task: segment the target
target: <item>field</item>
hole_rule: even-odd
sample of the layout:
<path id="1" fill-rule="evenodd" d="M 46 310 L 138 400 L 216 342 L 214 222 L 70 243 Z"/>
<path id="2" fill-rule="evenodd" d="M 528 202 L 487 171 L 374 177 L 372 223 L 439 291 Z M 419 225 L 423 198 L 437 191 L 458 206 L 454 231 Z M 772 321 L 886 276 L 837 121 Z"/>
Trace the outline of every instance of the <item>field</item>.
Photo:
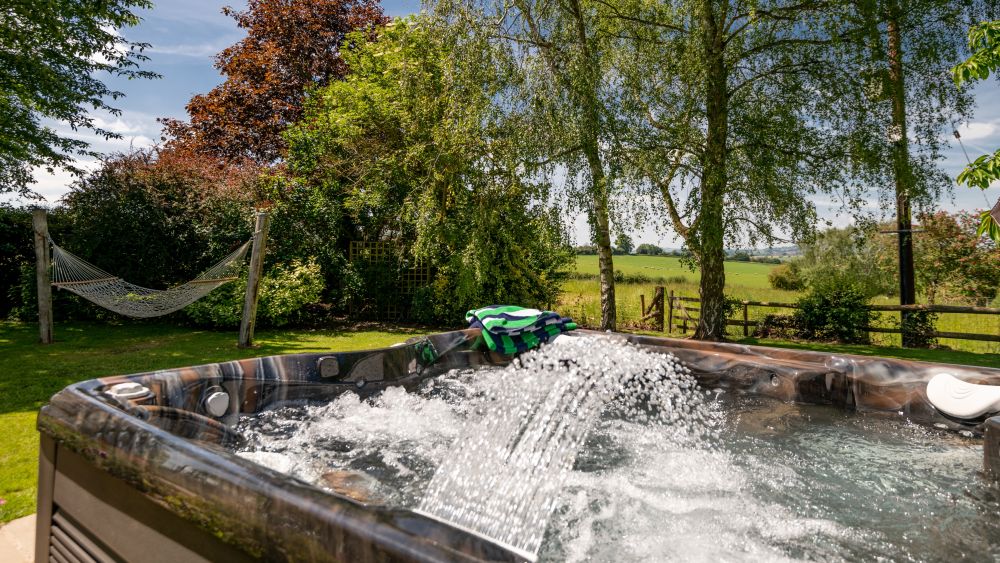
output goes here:
<path id="1" fill-rule="evenodd" d="M 617 255 L 613 258 L 615 270 L 625 275 L 640 275 L 655 279 L 660 278 L 667 280 L 683 277 L 689 282 L 697 284 L 701 278 L 697 270 L 693 271 L 681 262 L 681 258 L 670 256 Z M 767 275 L 776 265 L 747 262 L 726 262 L 727 283 L 740 287 L 751 289 L 770 289 Z M 576 270 L 578 274 L 598 275 L 598 261 L 596 255 L 581 255 L 577 257 Z"/>
<path id="2" fill-rule="evenodd" d="M 640 309 L 641 295 L 645 296 L 647 305 L 651 301 L 655 285 L 663 285 L 668 293 L 672 290 L 676 296 L 697 297 L 699 274 L 690 270 L 675 256 L 614 256 L 615 270 L 626 276 L 642 275 L 653 280 L 640 283 L 629 282 L 616 284 L 616 298 L 619 326 L 624 329 L 642 329 Z M 571 279 L 563 285 L 564 292 L 555 306 L 556 310 L 590 327 L 599 325 L 600 309 L 597 255 L 577 255 L 577 274 L 582 277 L 594 276 L 590 279 Z M 727 261 L 726 266 L 726 292 L 730 297 L 751 301 L 793 303 L 801 297 L 800 292 L 771 289 L 767 274 L 777 265 L 769 264 Z M 947 314 L 939 314 L 937 326 L 939 331 L 987 334 L 1000 334 L 1000 315 Z M 949 339 L 941 339 L 938 344 L 957 350 L 979 353 L 1000 354 L 1000 343 Z M 780 308 L 750 307 L 748 312 L 750 321 L 759 320 L 768 314 L 789 314 L 792 310 Z M 872 334 L 874 344 L 885 346 L 900 346 L 899 334 Z M 894 327 L 899 324 L 899 313 L 881 312 L 877 326 Z M 742 338 L 742 327 L 731 326 L 728 331 L 731 337 Z M 873 299 L 876 304 L 891 304 L 899 302 L 885 297 Z"/>

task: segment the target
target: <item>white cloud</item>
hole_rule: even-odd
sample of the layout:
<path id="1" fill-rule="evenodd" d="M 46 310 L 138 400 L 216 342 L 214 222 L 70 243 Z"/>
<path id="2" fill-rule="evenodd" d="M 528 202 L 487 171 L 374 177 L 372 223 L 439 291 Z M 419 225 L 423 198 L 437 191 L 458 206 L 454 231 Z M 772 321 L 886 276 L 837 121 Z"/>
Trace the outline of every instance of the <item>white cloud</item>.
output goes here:
<path id="1" fill-rule="evenodd" d="M 45 202 L 49 204 L 56 204 L 64 195 L 70 191 L 70 187 L 77 178 L 68 171 L 57 169 L 51 172 L 41 167 L 33 169 L 33 176 L 37 182 L 30 188 L 44 198 Z M 86 171 L 95 170 L 100 162 L 91 160 L 87 161 L 77 160 L 74 165 Z"/>
<path id="2" fill-rule="evenodd" d="M 93 150 L 101 152 L 113 152 L 129 149 L 130 147 L 139 148 L 147 147 L 156 143 L 152 140 L 159 137 L 161 127 L 152 114 L 137 111 L 123 110 L 118 116 L 105 111 L 92 112 L 93 126 L 123 136 L 119 139 L 106 139 L 86 129 L 72 129 L 66 122 L 46 120 L 45 125 L 55 130 L 59 135 L 88 142 Z"/>
<path id="3" fill-rule="evenodd" d="M 125 135 L 143 133 L 147 128 L 146 124 L 141 123 L 140 119 L 132 118 L 127 118 L 125 112 L 120 116 L 114 117 L 111 119 L 106 119 L 100 116 L 94 117 L 94 126 L 115 133 Z"/>
<path id="4" fill-rule="evenodd" d="M 243 36 L 237 35 L 233 35 L 225 39 L 204 43 L 169 45 L 154 45 L 146 51 L 150 53 L 201 58 L 208 57 L 213 57 L 221 51 L 237 42 Z"/>
<path id="5" fill-rule="evenodd" d="M 124 55 L 128 49 L 126 41 L 118 30 L 109 26 L 101 26 L 101 30 L 113 36 L 114 43 L 110 47 L 111 52 L 117 57 Z M 88 58 L 95 63 L 105 65 L 112 64 L 111 60 L 107 58 L 103 52 L 95 52 Z"/>
<path id="6" fill-rule="evenodd" d="M 974 122 L 976 121 L 961 125 L 958 127 L 962 140 L 975 140 L 988 138 L 998 133 L 1000 130 L 996 122 Z"/>

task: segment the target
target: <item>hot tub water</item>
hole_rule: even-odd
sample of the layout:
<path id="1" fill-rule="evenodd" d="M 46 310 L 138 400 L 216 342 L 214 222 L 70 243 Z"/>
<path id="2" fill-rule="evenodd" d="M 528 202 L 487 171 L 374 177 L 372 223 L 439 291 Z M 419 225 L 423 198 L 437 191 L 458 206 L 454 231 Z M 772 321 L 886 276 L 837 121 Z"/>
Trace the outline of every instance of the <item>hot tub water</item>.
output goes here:
<path id="1" fill-rule="evenodd" d="M 605 339 L 566 338 L 508 369 L 454 371 L 427 382 L 414 394 L 395 387 L 364 401 L 349 392 L 329 404 L 286 407 L 243 419 L 238 428 L 247 439 L 239 454 L 280 471 L 363 501 L 421 509 L 487 533 L 504 534 L 499 518 L 514 521 L 507 536 L 494 538 L 529 552 L 536 547 L 542 560 L 599 561 L 688 560 L 830 560 L 886 558 L 896 560 L 982 559 L 1000 552 L 1000 527 L 994 522 L 999 504 L 991 486 L 974 475 L 982 460 L 979 442 L 905 423 L 901 418 L 850 414 L 832 408 L 795 406 L 759 398 L 700 392 L 670 359 Z M 635 375 L 657 373 L 663 385 Z M 487 510 L 473 508 L 479 498 Z M 620 393 L 625 385 L 636 393 Z"/>

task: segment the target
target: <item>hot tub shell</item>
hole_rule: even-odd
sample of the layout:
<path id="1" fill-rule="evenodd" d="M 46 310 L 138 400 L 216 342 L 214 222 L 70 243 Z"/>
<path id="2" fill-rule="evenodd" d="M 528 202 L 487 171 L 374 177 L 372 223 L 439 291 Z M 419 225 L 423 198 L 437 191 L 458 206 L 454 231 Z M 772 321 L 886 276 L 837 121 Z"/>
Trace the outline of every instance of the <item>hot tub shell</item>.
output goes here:
<path id="1" fill-rule="evenodd" d="M 283 355 L 97 379 L 74 384 L 56 394 L 38 416 L 41 439 L 36 547 L 36 561 L 236 561 L 250 559 L 334 561 L 521 561 L 520 556 L 488 540 L 408 510 L 366 504 L 352 498 L 322 490 L 239 457 L 223 446 L 238 438 L 230 428 L 239 416 L 290 403 L 331 399 L 348 390 L 367 396 L 394 385 L 411 386 L 453 368 L 503 365 L 512 359 L 486 350 L 476 329 L 418 337 L 400 346 L 360 352 Z M 688 365 L 703 386 L 768 396 L 791 402 L 834 405 L 861 412 L 891 412 L 921 424 L 984 435 L 984 468 L 989 475 L 1000 475 L 1000 418 L 972 421 L 953 420 L 939 412 L 926 399 L 926 382 L 941 371 L 973 383 L 1000 385 L 1000 370 L 877 358 L 631 335 L 613 334 L 649 350 L 672 353 Z M 150 392 L 126 400 L 109 394 L 113 385 L 135 381 Z M 229 399 L 223 415 L 213 416 L 221 391 Z"/>

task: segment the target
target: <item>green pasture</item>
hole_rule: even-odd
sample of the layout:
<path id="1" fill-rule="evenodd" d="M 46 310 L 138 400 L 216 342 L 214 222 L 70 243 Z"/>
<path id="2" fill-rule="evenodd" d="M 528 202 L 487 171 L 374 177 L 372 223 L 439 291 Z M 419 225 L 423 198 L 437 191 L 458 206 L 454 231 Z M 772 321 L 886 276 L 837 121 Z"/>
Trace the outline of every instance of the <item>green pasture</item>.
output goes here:
<path id="1" fill-rule="evenodd" d="M 680 258 L 672 256 L 616 255 L 613 258 L 614 269 L 626 275 L 642 275 L 652 279 L 661 278 L 667 279 L 683 277 L 690 282 L 696 284 L 700 281 L 700 274 L 682 263 Z M 727 283 L 754 289 L 769 289 L 768 273 L 777 265 L 760 263 L 727 261 L 725 265 Z M 576 270 L 578 274 L 598 275 L 598 257 L 594 255 L 577 255 Z"/>
<path id="2" fill-rule="evenodd" d="M 649 326 L 641 321 L 641 295 L 649 305 L 656 285 L 664 285 L 667 292 L 673 291 L 676 296 L 698 297 L 698 274 L 687 269 L 677 257 L 655 256 L 619 255 L 614 257 L 615 270 L 627 275 L 643 275 L 649 278 L 663 278 L 663 281 L 617 283 L 615 287 L 619 326 L 624 330 L 643 330 Z M 801 296 L 801 292 L 772 289 L 766 275 L 777 265 L 728 261 L 725 263 L 726 275 L 726 294 L 733 298 L 749 301 L 787 303 L 795 303 Z M 563 293 L 554 307 L 559 313 L 572 317 L 584 326 L 598 326 L 600 318 L 600 285 L 596 277 L 592 279 L 571 279 L 563 284 Z M 1000 334 L 1000 315 L 981 315 L 950 313 L 938 314 L 937 327 L 938 331 L 986 334 Z M 957 351 L 991 354 L 1000 354 L 1000 343 L 949 339 L 939 339 L 939 345 Z M 790 314 L 792 309 L 754 306 L 748 309 L 748 320 L 758 321 L 768 314 Z M 592 255 L 577 256 L 577 273 L 597 276 L 597 257 Z M 872 335 L 873 342 L 880 346 L 901 346 L 899 334 L 877 333 Z M 875 326 L 886 327 L 899 327 L 899 312 L 882 312 Z M 728 335 L 733 338 L 743 338 L 742 327 L 730 326 Z M 879 297 L 872 301 L 877 304 L 891 304 L 899 302 L 891 298 Z M 671 278 L 684 276 L 687 281 L 680 283 Z M 675 316 L 680 324 L 683 315 L 679 310 Z M 691 311 L 691 317 L 697 318 L 697 312 Z M 698 304 L 685 304 L 696 309 Z M 673 335 L 683 335 L 678 330 Z M 736 317 L 742 318 L 742 311 Z"/>

